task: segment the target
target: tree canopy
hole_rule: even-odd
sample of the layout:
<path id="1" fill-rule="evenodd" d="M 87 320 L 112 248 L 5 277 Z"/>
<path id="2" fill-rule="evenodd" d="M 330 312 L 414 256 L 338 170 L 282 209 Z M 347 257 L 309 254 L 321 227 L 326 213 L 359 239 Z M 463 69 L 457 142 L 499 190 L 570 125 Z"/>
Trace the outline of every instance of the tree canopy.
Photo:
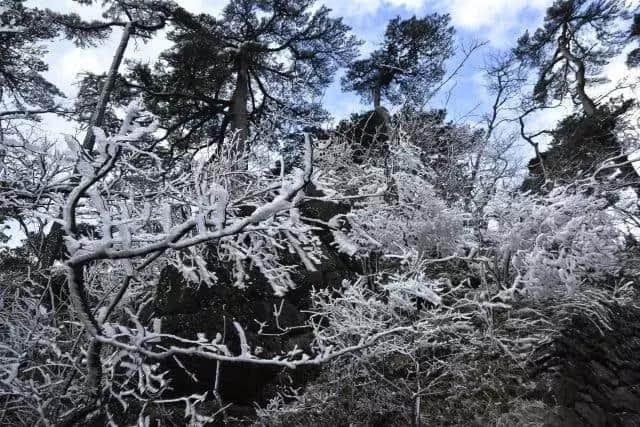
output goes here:
<path id="1" fill-rule="evenodd" d="M 46 79 L 42 74 L 50 68 L 43 58 L 49 49 L 43 43 L 52 39 L 58 35 L 58 30 L 51 22 L 45 12 L 27 6 L 25 0 L 0 0 L 0 80 L 0 119 L 4 116 L 18 114 L 24 114 L 31 110 L 42 111 L 51 111 L 56 104 L 56 97 L 64 96 L 61 91 Z"/>
<path id="2" fill-rule="evenodd" d="M 625 2 L 621 0 L 557 0 L 548 8 L 544 21 L 544 25 L 531 34 L 527 31 L 518 41 L 517 46 L 514 50 L 516 56 L 525 66 L 537 69 L 538 77 L 534 92 L 534 100 L 542 105 L 569 97 L 584 110 L 585 114 L 592 115 L 596 114 L 596 106 L 593 100 L 587 93 L 587 85 L 603 81 L 602 67 L 623 49 L 625 33 L 615 23 L 626 14 Z"/>
<path id="3" fill-rule="evenodd" d="M 359 43 L 340 18 L 331 18 L 326 6 L 314 7 L 315 0 L 280 0 L 269 2 L 253 0 L 234 0 L 228 4 L 219 19 L 204 15 L 196 16 L 190 21 L 178 24 L 168 37 L 175 45 L 161 55 L 161 59 L 152 69 L 143 65 L 135 67 L 131 77 L 142 90 L 151 106 L 157 106 L 153 111 L 168 119 L 167 130 L 177 132 L 177 139 L 198 135 L 219 139 L 229 132 L 240 131 L 246 138 L 249 122 L 256 123 L 266 114 L 278 112 L 285 120 L 287 115 L 309 114 L 318 109 L 309 100 L 318 95 L 330 82 L 338 66 L 344 65 L 354 57 Z"/>
<path id="4" fill-rule="evenodd" d="M 383 42 L 380 47 L 372 52 L 369 57 L 352 62 L 342 80 L 343 89 L 350 91 L 354 91 L 367 101 L 373 101 L 374 107 L 380 107 L 383 98 L 395 105 L 403 100 L 419 104 L 434 85 L 444 76 L 444 62 L 453 55 L 453 43 L 454 29 L 450 24 L 450 16 L 435 13 L 421 18 L 414 17 L 404 20 L 399 17 L 392 19 L 387 26 Z"/>

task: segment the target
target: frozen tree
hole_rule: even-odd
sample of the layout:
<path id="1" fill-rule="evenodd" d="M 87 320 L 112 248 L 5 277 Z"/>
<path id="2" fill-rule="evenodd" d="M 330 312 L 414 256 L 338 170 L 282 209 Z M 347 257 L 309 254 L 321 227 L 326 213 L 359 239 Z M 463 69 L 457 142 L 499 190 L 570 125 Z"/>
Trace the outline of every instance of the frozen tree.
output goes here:
<path id="1" fill-rule="evenodd" d="M 485 237 L 493 242 L 505 266 L 503 278 L 513 282 L 510 291 L 535 294 L 554 294 L 560 286 L 571 292 L 579 292 L 583 285 L 592 285 L 605 281 L 610 277 L 616 277 L 620 271 L 619 257 L 622 252 L 623 239 L 612 217 L 605 209 L 608 204 L 606 199 L 562 188 L 555 190 L 543 199 L 533 196 L 499 197 L 490 204 L 487 214 L 492 220 L 492 228 Z"/>
<path id="2" fill-rule="evenodd" d="M 304 197 L 304 190 L 314 177 L 311 138 L 306 136 L 303 170 L 296 168 L 290 176 L 273 176 L 267 168 L 238 172 L 236 164 L 244 162 L 232 139 L 213 158 L 209 149 L 202 150 L 190 164 L 176 171 L 167 171 L 154 149 L 153 135 L 158 123 L 141 110 L 138 104 L 131 104 L 118 133 L 108 136 L 99 128 L 94 128 L 95 146 L 93 154 L 83 150 L 80 143 L 68 138 L 66 150 L 44 143 L 37 144 L 24 141 L 5 141 L 3 148 L 8 154 L 4 159 L 2 173 L 7 184 L 0 193 L 2 203 L 25 217 L 60 223 L 65 233 L 64 242 L 68 256 L 50 273 L 63 272 L 68 285 L 70 306 L 52 304 L 43 310 L 37 304 L 29 310 L 41 310 L 46 333 L 55 314 L 49 310 L 71 310 L 74 319 L 72 336 L 76 343 L 59 351 L 51 347 L 61 332 L 53 328 L 46 349 L 67 360 L 72 360 L 79 379 L 68 384 L 61 378 L 43 383 L 41 397 L 35 396 L 33 405 L 42 419 L 81 420 L 118 402 L 125 408 L 130 397 L 140 402 L 156 402 L 153 397 L 168 385 L 157 367 L 157 361 L 183 356 L 194 356 L 213 360 L 287 367 L 321 363 L 367 346 L 376 336 L 344 348 L 325 349 L 314 355 L 303 354 L 299 349 L 269 358 L 260 358 L 246 339 L 242 325 L 235 324 L 241 346 L 239 354 L 233 354 L 220 337 L 206 337 L 193 331 L 184 331 L 197 338 L 163 334 L 161 324 L 143 316 L 144 307 L 152 291 L 150 287 L 162 268 L 173 266 L 190 282 L 214 287 L 218 280 L 216 272 L 208 267 L 207 260 L 213 256 L 225 262 L 237 287 L 247 287 L 252 274 L 258 273 L 270 283 L 275 294 L 281 295 L 294 288 L 293 273 L 299 266 L 285 262 L 284 253 L 296 254 L 301 266 L 313 270 L 322 257 L 315 231 L 316 225 L 304 221 L 296 207 Z M 73 411 L 62 410 L 70 400 L 69 389 L 83 398 Z M 25 377 L 6 371 L 11 379 L 10 388 Z M 46 403 L 46 394 L 63 393 L 56 402 Z M 17 293 L 7 309 L 21 302 Z M 56 374 L 62 376 L 70 367 L 64 367 Z M 9 340 L 20 339 L 9 330 Z M 133 375 L 138 379 L 136 384 L 128 382 Z M 6 366 L 13 367 L 22 362 L 14 361 Z M 76 354 L 82 348 L 82 359 Z"/>
<path id="3" fill-rule="evenodd" d="M 462 130 L 437 130 L 430 122 L 398 118 L 386 156 L 367 156 L 362 163 L 353 164 L 350 140 L 334 134 L 319 152 L 317 168 L 322 171 L 318 184 L 329 197 L 349 204 L 352 210 L 329 221 L 338 250 L 363 260 L 363 275 L 356 281 L 344 281 L 342 288 L 316 292 L 314 299 L 315 345 L 318 350 L 355 345 L 385 334 L 358 353 L 351 353 L 324 368 L 320 377 L 302 393 L 284 390 L 259 412 L 260 420 L 270 425 L 396 422 L 403 425 L 491 423 L 496 420 L 540 422 L 554 409 L 544 402 L 527 398 L 534 383 L 525 381 L 530 363 L 547 343 L 552 342 L 577 315 L 587 312 L 594 325 L 606 334 L 617 306 L 630 307 L 635 298 L 633 256 L 627 253 L 621 215 L 611 208 L 608 183 L 595 178 L 618 166 L 611 158 L 596 166 L 593 174 L 546 194 L 525 194 L 512 190 L 514 168 L 509 166 L 508 151 L 514 140 L 508 135 L 503 143 L 498 128 L 505 97 L 519 85 L 506 69 L 496 68 L 492 80 L 496 91 L 495 112 L 486 120 L 496 140 L 479 133 L 473 144 Z M 448 161 L 436 165 L 444 168 L 439 175 L 432 172 L 435 164 L 423 158 L 427 147 L 438 148 L 439 139 L 452 150 L 450 167 L 456 167 L 494 184 L 493 190 L 485 189 L 481 181 L 471 195 L 476 208 L 448 203 L 443 192 L 436 191 Z M 480 220 L 467 221 L 471 212 Z"/>
<path id="4" fill-rule="evenodd" d="M 356 170 L 350 181 L 361 191 L 348 198 L 354 205 L 347 221 L 334 223 L 337 244 L 343 251 L 355 253 L 379 252 L 377 267 L 355 283 L 345 282 L 341 290 L 321 291 L 314 295 L 317 349 L 348 346 L 385 334 L 360 352 L 351 354 L 326 368 L 305 394 L 281 393 L 259 412 L 262 421 L 275 425 L 356 422 L 376 423 L 391 420 L 406 425 L 419 426 L 434 423 L 461 425 L 499 420 L 539 421 L 554 409 L 543 402 L 525 398 L 533 384 L 521 379 L 527 378 L 526 369 L 534 355 L 566 327 L 577 313 L 586 313 L 602 332 L 608 329 L 615 305 L 628 306 L 636 299 L 632 268 L 625 267 L 624 237 L 617 215 L 608 210 L 602 187 L 592 179 L 539 196 L 498 191 L 487 207 L 482 240 L 478 241 L 470 230 L 464 231 L 462 213 L 445 207 L 435 194 L 425 191 L 426 198 L 416 197 L 420 174 L 414 172 L 409 180 L 400 172 L 394 175 L 398 197 L 384 201 L 384 172 L 370 166 L 359 171 L 370 186 L 358 182 Z M 445 242 L 454 246 L 441 246 L 439 251 L 421 251 L 408 237 L 422 238 L 424 243 Z M 399 169 L 416 164 L 415 157 L 403 150 L 397 150 Z M 405 217 L 422 201 L 425 215 L 413 222 Z M 337 166 L 334 153 L 330 163 Z"/>
<path id="5" fill-rule="evenodd" d="M 552 399 L 542 400 L 529 369 L 547 363 L 546 349 L 581 315 L 603 334 L 614 334 L 612 317 L 637 303 L 637 199 L 618 176 L 633 164 L 630 149 L 638 138 L 607 110 L 623 106 L 597 104 L 592 115 L 581 93 L 581 60 L 585 78 L 596 76 L 614 34 L 605 16 L 624 17 L 617 1 L 556 1 L 543 27 L 510 54 L 496 56 L 486 69 L 493 103 L 477 125 L 447 121 L 445 110 L 425 111 L 419 104 L 441 84 L 452 35 L 447 16 L 391 20 L 382 46 L 366 61 L 350 88 L 373 98 L 377 111 L 383 97 L 393 103 L 419 91 L 399 112 L 357 132 L 345 125 L 325 132 L 315 121 L 313 101 L 337 67 L 351 59 L 357 44 L 342 21 L 312 2 L 232 0 L 220 18 L 192 16 L 170 1 L 77 1 L 104 7 L 103 20 L 85 23 L 76 15 L 42 14 L 81 47 L 104 38 L 112 27 L 124 30 L 108 74 L 84 78 L 78 101 L 90 129 L 84 137 L 56 143 L 33 122 L 4 121 L 0 144 L 0 215 L 15 222 L 26 236 L 22 247 L 0 249 L 0 425 L 96 425 L 207 424 L 230 420 L 220 384 L 221 364 L 257 367 L 259 374 L 282 370 L 282 379 L 294 369 L 312 366 L 319 377 L 304 376 L 305 388 L 272 384 L 275 398 L 257 411 L 258 422 L 269 425 L 426 424 L 487 425 L 542 424 L 555 409 Z M 503 124 L 526 83 L 525 68 L 543 70 L 536 102 L 526 102 L 515 121 L 524 139 L 532 142 L 546 182 L 534 192 L 518 191 L 515 135 Z M 548 134 L 556 138 L 545 156 L 523 125 L 528 114 L 568 95 L 578 101 L 585 115 L 573 115 Z M 160 305 L 175 292 L 217 295 L 208 307 L 222 306 L 221 321 L 181 322 L 175 327 Z M 136 63 L 127 76 L 120 72 L 129 42 L 135 37 L 144 41 L 170 24 L 173 44 L 153 69 Z M 304 298 L 291 326 L 281 327 L 284 305 L 273 308 L 274 328 L 247 307 L 270 301 L 257 283 L 285 303 Z M 180 391 L 175 376 L 202 377 L 191 369 L 191 360 L 214 366 L 214 385 L 201 378 L 202 394 Z M 15 58 L 29 58 L 40 39 L 5 39 L 28 50 Z M 24 29 L 2 10 L 2 31 L 14 36 Z M 591 138 L 604 128 L 609 135 L 595 142 L 604 149 L 590 157 Z M 262 348 L 261 338 L 286 340 L 293 346 Z M 234 321 L 225 314 L 237 294 L 243 298 Z M 567 162 L 578 143 L 586 160 Z M 310 277 L 322 276 L 323 289 L 310 289 Z M 371 130 L 373 144 L 353 143 Z M 583 50 L 585 40 L 595 41 L 595 48 Z M 367 122 L 371 113 L 353 119 Z"/>

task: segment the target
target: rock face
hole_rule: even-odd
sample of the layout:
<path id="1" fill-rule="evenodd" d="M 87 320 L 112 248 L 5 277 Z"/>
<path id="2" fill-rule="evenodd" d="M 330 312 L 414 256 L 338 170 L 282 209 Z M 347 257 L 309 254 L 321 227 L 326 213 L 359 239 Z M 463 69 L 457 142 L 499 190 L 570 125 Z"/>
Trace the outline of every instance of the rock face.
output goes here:
<path id="1" fill-rule="evenodd" d="M 344 130 L 344 134 L 354 147 L 352 161 L 357 164 L 362 164 L 366 158 L 373 157 L 382 157 L 384 152 L 388 149 L 387 142 L 389 139 L 391 117 L 389 111 L 383 107 L 378 107 L 375 109 L 365 113 L 356 118 L 356 122 Z"/>
<path id="2" fill-rule="evenodd" d="M 198 331 L 212 338 L 218 333 L 225 334 L 227 344 L 232 351 L 238 351 L 239 345 L 232 322 L 237 321 L 245 330 L 249 344 L 255 347 L 260 346 L 267 357 L 290 350 L 296 345 L 303 349 L 311 344 L 312 334 L 306 329 L 295 329 L 284 334 L 274 327 L 275 309 L 280 310 L 279 327 L 284 328 L 301 325 L 308 318 L 304 310 L 311 308 L 310 292 L 312 288 L 320 289 L 340 286 L 343 280 L 354 276 L 359 264 L 340 253 L 333 246 L 332 234 L 327 230 L 319 233 L 325 258 L 316 272 L 308 272 L 301 266 L 296 278 L 297 288 L 289 292 L 282 298 L 276 297 L 270 285 L 256 273 L 251 285 L 245 290 L 234 288 L 226 266 L 210 261 L 219 279 L 219 284 L 210 288 L 204 285 L 197 287 L 185 283 L 179 272 L 172 268 L 165 268 L 157 286 L 154 317 L 160 317 L 163 331 L 193 338 Z M 224 401 L 249 406 L 255 401 L 262 402 L 271 397 L 275 387 L 283 379 L 300 385 L 315 375 L 314 368 L 289 370 L 285 373 L 280 369 L 241 363 L 226 363 L 221 366 L 220 391 Z M 171 386 L 177 394 L 211 391 L 215 382 L 216 362 L 199 358 L 181 358 L 181 362 L 193 376 L 188 374 L 172 361 L 165 366 L 171 373 Z M 324 201 L 310 200 L 300 206 L 301 213 L 306 217 L 327 221 L 336 215 L 346 213 L 349 206 Z M 270 336 L 258 335 L 259 322 L 268 322 L 270 326 L 262 332 L 276 334 Z M 316 190 L 308 189 L 307 195 L 320 195 Z"/>
<path id="3" fill-rule="evenodd" d="M 539 367 L 544 371 L 539 377 L 541 386 L 547 390 L 540 390 L 549 405 L 557 407 L 556 413 L 548 415 L 547 426 L 640 426 L 640 309 L 617 307 L 614 312 L 611 324 L 612 329 L 600 331 L 590 319 L 583 315 L 576 317 L 563 334 L 551 344 L 543 365 Z"/>

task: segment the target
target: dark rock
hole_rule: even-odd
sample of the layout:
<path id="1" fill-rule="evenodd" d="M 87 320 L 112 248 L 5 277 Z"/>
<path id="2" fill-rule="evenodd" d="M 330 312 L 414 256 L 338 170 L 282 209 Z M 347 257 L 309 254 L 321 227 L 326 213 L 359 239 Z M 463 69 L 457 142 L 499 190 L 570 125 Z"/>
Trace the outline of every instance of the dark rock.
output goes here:
<path id="1" fill-rule="evenodd" d="M 547 348 L 541 350 L 539 360 L 541 364 L 541 370 L 534 367 L 533 372 L 540 382 L 551 385 L 544 388 L 549 390 L 548 395 L 543 397 L 544 401 L 555 406 L 556 415 L 547 417 L 546 425 L 553 426 L 574 425 L 570 413 L 575 413 L 580 420 L 577 425 L 608 426 L 640 426 L 640 361 L 637 357 L 640 352 L 640 309 L 629 307 L 611 307 L 611 329 L 603 333 L 585 315 L 577 315 L 563 333 Z M 553 364 L 549 364 L 549 360 L 554 360 Z"/>
<path id="2" fill-rule="evenodd" d="M 286 329 L 304 324 L 309 314 L 305 311 L 311 308 L 311 289 L 338 288 L 344 279 L 354 278 L 359 267 L 357 262 L 338 252 L 334 245 L 331 230 L 323 230 L 318 233 L 324 258 L 315 272 L 306 271 L 302 265 L 295 274 L 294 280 L 297 286 L 282 298 L 275 296 L 271 287 L 258 271 L 252 271 L 250 279 L 251 284 L 244 290 L 233 287 L 229 267 L 215 259 L 208 260 L 208 267 L 218 275 L 218 284 L 212 286 L 187 284 L 175 268 L 169 267 L 164 269 L 157 287 L 154 316 L 161 319 L 163 333 L 175 334 L 188 338 L 195 338 L 197 333 L 203 333 L 210 339 L 218 333 L 225 335 L 225 342 L 232 351 L 239 352 L 239 342 L 232 322 L 237 322 L 244 328 L 250 345 L 261 348 L 263 357 L 271 357 L 282 354 L 296 347 L 308 352 L 313 335 L 306 329 Z M 303 385 L 317 374 L 317 368 L 286 370 L 243 363 L 221 363 L 220 392 L 225 403 L 232 403 L 249 407 L 255 402 L 264 403 L 275 394 L 278 384 Z M 172 390 L 170 396 L 211 391 L 215 382 L 217 362 L 195 357 L 181 357 L 180 362 L 186 368 L 183 370 L 176 361 L 167 361 L 163 368 L 169 371 Z M 319 200 L 310 199 L 300 204 L 299 209 L 303 217 L 318 219 L 325 222 L 337 215 L 348 213 L 350 206 Z M 300 263 L 296 256 L 286 253 L 282 253 L 282 262 L 292 265 Z M 322 198 L 322 193 L 310 184 L 305 194 Z M 260 322 L 267 325 L 260 334 Z M 276 322 L 276 311 L 279 315 Z"/>
<path id="3" fill-rule="evenodd" d="M 622 368 L 618 374 L 622 382 L 626 384 L 631 386 L 635 386 L 640 385 L 640 370 L 636 369 L 628 368 Z M 637 347 L 640 348 L 640 346 Z"/>
<path id="4" fill-rule="evenodd" d="M 570 377 L 564 379 L 559 387 L 556 392 L 556 398 L 559 404 L 569 406 L 577 399 L 580 388 L 581 382 Z"/>
<path id="5" fill-rule="evenodd" d="M 575 404 L 575 411 L 578 416 L 582 419 L 585 424 L 596 427 L 605 425 L 606 420 L 606 416 L 603 410 L 596 405 L 583 402 L 579 402 Z"/>
<path id="6" fill-rule="evenodd" d="M 545 419 L 544 424 L 545 427 L 554 427 L 558 426 L 567 427 L 582 427 L 584 424 L 580 420 L 574 410 L 566 407 L 558 407 L 554 412 L 549 414 Z"/>
<path id="7" fill-rule="evenodd" d="M 636 394 L 628 387 L 623 386 L 621 387 L 617 387 L 611 395 L 611 403 L 614 408 L 622 411 L 631 410 L 636 411 L 640 411 L 640 397 Z"/>
<path id="8" fill-rule="evenodd" d="M 594 375 L 602 381 L 609 385 L 616 386 L 618 385 L 619 381 L 615 373 L 606 367 L 601 364 L 597 361 L 594 360 L 590 362 L 590 366 L 592 370 L 592 374 Z"/>
<path id="9" fill-rule="evenodd" d="M 591 395 L 591 394 L 580 393 L 578 397 L 579 400 L 585 402 L 589 403 L 593 403 L 594 401 Z"/>
<path id="10" fill-rule="evenodd" d="M 613 417 L 610 421 L 610 425 L 622 426 L 627 427 L 640 427 L 640 414 L 624 413 L 626 414 L 619 414 Z"/>
<path id="11" fill-rule="evenodd" d="M 380 158 L 382 153 L 387 149 L 387 142 L 389 138 L 389 133 L 390 115 L 388 110 L 382 106 L 375 109 L 359 115 L 353 115 L 351 123 L 342 123 L 339 128 L 339 132 L 343 134 L 350 142 L 354 148 L 353 153 L 352 161 L 357 164 L 362 164 L 367 158 L 374 157 Z"/>

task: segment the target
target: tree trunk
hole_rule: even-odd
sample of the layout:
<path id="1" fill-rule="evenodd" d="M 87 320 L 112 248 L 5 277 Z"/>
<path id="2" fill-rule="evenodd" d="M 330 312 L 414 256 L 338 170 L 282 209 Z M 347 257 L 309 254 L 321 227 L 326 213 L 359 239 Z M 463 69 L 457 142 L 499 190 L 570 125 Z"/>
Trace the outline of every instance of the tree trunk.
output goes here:
<path id="1" fill-rule="evenodd" d="M 98 339 L 92 338 L 87 349 L 87 370 L 88 370 L 86 382 L 86 386 L 89 393 L 89 397 L 92 399 L 98 400 L 100 397 L 102 389 L 102 370 L 101 357 L 100 355 L 102 347 L 102 343 L 97 340 Z"/>
<path id="2" fill-rule="evenodd" d="M 569 47 L 570 40 L 568 36 L 569 30 L 568 26 L 565 24 L 563 28 L 563 33 L 558 40 L 558 50 L 566 60 L 574 64 L 577 68 L 575 72 L 576 82 L 576 87 L 577 95 L 582 105 L 584 113 L 588 116 L 597 116 L 597 109 L 595 103 L 586 93 L 586 69 L 583 61 L 572 54 Z"/>
<path id="3" fill-rule="evenodd" d="M 100 353 L 102 345 L 94 337 L 100 333 L 100 327 L 96 319 L 92 313 L 88 303 L 84 286 L 84 269 L 82 265 L 74 265 L 68 273 L 68 284 L 70 295 L 70 299 L 76 315 L 82 323 L 91 338 L 86 357 L 87 363 L 87 372 L 86 384 L 89 397 L 93 399 L 98 399 L 101 392 L 102 366 L 101 364 Z"/>
<path id="4" fill-rule="evenodd" d="M 248 113 L 247 109 L 249 77 L 248 69 L 249 63 L 247 52 L 241 48 L 237 62 L 237 75 L 236 86 L 233 93 L 231 101 L 231 126 L 237 140 L 238 152 L 246 155 L 250 148 L 246 145 L 248 134 Z M 246 160 L 241 163 L 246 165 Z"/>
<path id="5" fill-rule="evenodd" d="M 120 42 L 114 56 L 105 82 L 101 90 L 101 94 L 91 118 L 82 146 L 89 154 L 93 149 L 95 142 L 93 127 L 97 127 L 102 126 L 104 119 L 106 107 L 114 87 L 117 74 L 133 31 L 133 22 L 128 22 L 123 31 Z M 45 245 L 46 251 L 40 264 L 43 269 L 49 269 L 57 259 L 62 250 L 64 233 L 61 224 L 54 222 L 52 226 Z"/>
<path id="6" fill-rule="evenodd" d="M 121 64 L 129 41 L 133 31 L 133 22 L 129 21 L 124 28 L 119 45 L 114 56 L 104 85 L 103 85 L 99 99 L 90 121 L 88 130 L 83 142 L 83 148 L 90 153 L 93 149 L 95 138 L 93 132 L 93 127 L 97 127 L 102 126 L 104 119 L 107 104 L 114 87 L 119 68 Z"/>
<path id="7" fill-rule="evenodd" d="M 133 22 L 129 22 L 125 27 L 119 44 L 114 56 L 94 112 L 91 118 L 82 146 L 89 153 L 93 150 L 95 143 L 93 128 L 103 125 L 106 108 L 115 84 L 116 77 L 133 30 Z M 89 309 L 83 287 L 83 269 L 76 267 L 68 284 L 71 300 L 76 313 L 92 336 L 98 333 L 99 326 Z M 102 344 L 94 338 L 91 338 L 86 357 L 88 373 L 86 382 L 89 398 L 96 403 L 101 392 L 102 368 L 100 354 Z M 63 245 L 65 233 L 62 225 L 58 222 L 54 222 L 44 245 L 45 250 L 42 255 L 40 265 L 42 269 L 49 269 L 63 252 Z"/>
<path id="8" fill-rule="evenodd" d="M 372 90 L 372 97 L 374 106 L 374 110 L 378 110 L 381 106 L 381 89 L 380 85 L 376 85 Z"/>
<path id="9" fill-rule="evenodd" d="M 593 100 L 586 94 L 586 87 L 585 66 L 583 61 L 572 55 L 566 46 L 560 46 L 560 51 L 567 60 L 574 64 L 577 68 L 575 73 L 576 79 L 576 87 L 577 95 L 582 105 L 584 113 L 588 116 L 597 116 L 597 108 Z"/>

